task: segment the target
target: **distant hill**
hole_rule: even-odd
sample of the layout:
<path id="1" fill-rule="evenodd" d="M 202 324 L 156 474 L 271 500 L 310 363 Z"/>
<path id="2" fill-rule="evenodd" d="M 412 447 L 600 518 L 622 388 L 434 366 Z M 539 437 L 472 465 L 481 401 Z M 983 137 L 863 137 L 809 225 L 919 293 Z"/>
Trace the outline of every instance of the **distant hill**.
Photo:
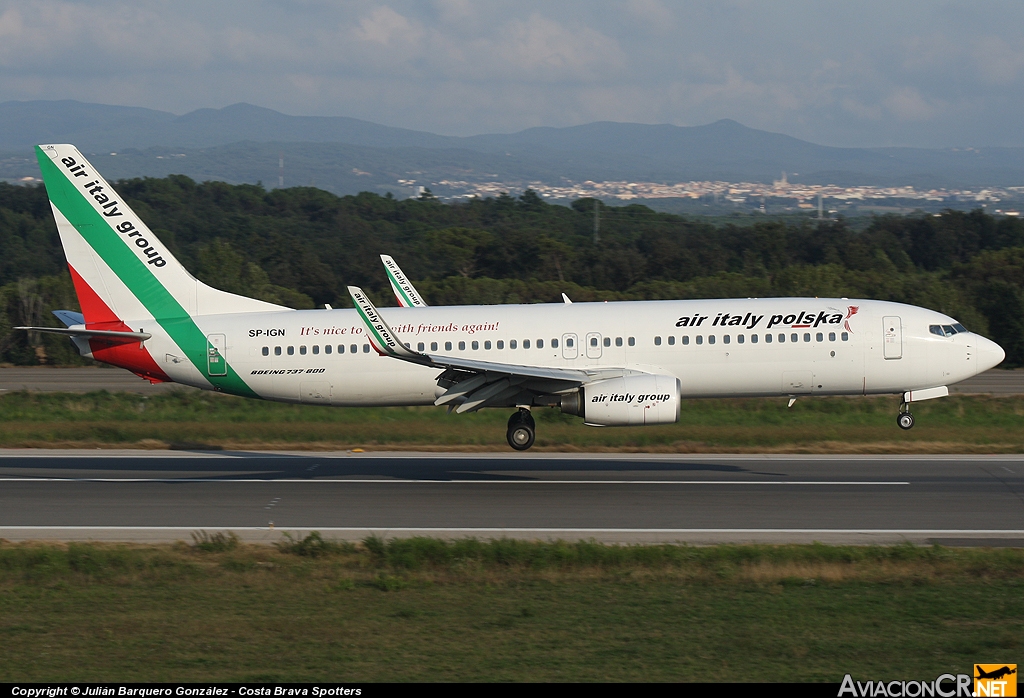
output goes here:
<path id="1" fill-rule="evenodd" d="M 286 153 L 286 184 L 315 183 L 338 193 L 401 188 L 397 179 L 416 179 L 419 183 L 449 179 L 473 181 L 497 180 L 512 184 L 565 179 L 668 181 L 706 180 L 770 181 L 786 171 L 792 181 L 815 183 L 964 187 L 1024 185 L 1024 148 L 942 149 L 879 148 L 837 148 L 810 143 L 785 135 L 752 129 L 728 119 L 697 127 L 601 122 L 565 128 L 532 128 L 517 133 L 454 137 L 386 126 L 348 117 L 298 117 L 247 104 L 191 112 L 181 116 L 155 110 L 64 101 L 0 102 L 0 178 L 37 175 L 30 146 L 45 142 L 72 142 L 86 153 L 118 153 L 107 167 L 111 177 L 158 176 L 174 172 L 202 179 L 222 179 L 235 182 L 277 183 L 276 153 Z"/>

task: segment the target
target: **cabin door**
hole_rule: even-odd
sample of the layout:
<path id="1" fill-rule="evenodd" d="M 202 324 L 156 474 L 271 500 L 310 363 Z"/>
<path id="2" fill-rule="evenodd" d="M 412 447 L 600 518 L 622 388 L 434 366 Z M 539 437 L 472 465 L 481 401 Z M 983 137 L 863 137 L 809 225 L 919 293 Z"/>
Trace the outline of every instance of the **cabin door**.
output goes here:
<path id="1" fill-rule="evenodd" d="M 884 359 L 902 359 L 902 337 L 901 318 L 896 316 L 887 316 L 883 318 L 883 345 Z"/>

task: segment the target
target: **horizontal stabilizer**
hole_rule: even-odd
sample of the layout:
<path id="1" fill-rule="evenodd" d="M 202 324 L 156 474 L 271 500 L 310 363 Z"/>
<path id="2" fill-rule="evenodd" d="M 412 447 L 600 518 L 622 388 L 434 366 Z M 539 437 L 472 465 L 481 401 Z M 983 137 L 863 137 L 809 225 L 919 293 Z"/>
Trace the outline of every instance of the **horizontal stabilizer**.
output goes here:
<path id="1" fill-rule="evenodd" d="M 93 330 L 82 327 L 73 327 L 64 328 L 19 326 L 12 329 L 58 334 L 87 339 L 100 339 L 105 341 L 124 342 L 141 342 L 152 338 L 151 333 L 137 332 L 130 332 L 106 330 Z"/>
<path id="2" fill-rule="evenodd" d="M 55 310 L 51 312 L 55 316 L 67 327 L 79 325 L 85 325 L 86 321 L 84 316 L 82 313 L 68 310 Z"/>

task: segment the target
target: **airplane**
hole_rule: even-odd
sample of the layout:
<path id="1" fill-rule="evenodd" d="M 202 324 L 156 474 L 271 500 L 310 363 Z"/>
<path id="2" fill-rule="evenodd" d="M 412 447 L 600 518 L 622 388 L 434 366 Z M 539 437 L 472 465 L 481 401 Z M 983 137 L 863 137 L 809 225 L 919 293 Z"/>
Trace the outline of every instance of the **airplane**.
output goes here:
<path id="1" fill-rule="evenodd" d="M 982 670 L 979 665 L 975 665 L 978 673 L 979 674 L 973 678 L 980 679 L 993 679 L 997 680 L 1016 673 L 1016 668 L 1012 669 L 1007 665 L 989 672 Z"/>
<path id="2" fill-rule="evenodd" d="M 505 438 L 514 450 L 526 450 L 536 442 L 535 408 L 548 407 L 581 417 L 591 427 L 677 423 L 682 399 L 722 397 L 790 397 L 829 395 L 899 394 L 898 427 L 913 427 L 912 402 L 948 396 L 948 386 L 998 365 L 1005 356 L 1002 348 L 942 313 L 894 302 L 840 298 L 769 298 L 427 307 L 400 270 L 388 274 L 401 303 L 404 292 L 410 307 L 377 308 L 358 287 L 349 287 L 354 309 L 296 310 L 218 290 L 194 278 L 73 145 L 41 145 L 35 149 L 82 312 L 56 311 L 65 328 L 19 328 L 68 335 L 83 355 L 127 369 L 153 382 L 171 381 L 208 390 L 275 401 L 341 406 L 447 405 L 449 412 L 464 413 L 487 407 L 512 409 Z"/>

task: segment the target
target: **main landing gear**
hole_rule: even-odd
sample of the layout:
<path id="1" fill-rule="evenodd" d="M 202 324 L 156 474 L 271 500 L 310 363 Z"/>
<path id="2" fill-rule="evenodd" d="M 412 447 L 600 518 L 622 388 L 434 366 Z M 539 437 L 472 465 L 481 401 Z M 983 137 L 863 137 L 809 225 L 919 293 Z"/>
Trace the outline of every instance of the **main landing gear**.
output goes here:
<path id="1" fill-rule="evenodd" d="M 901 402 L 900 409 L 896 420 L 899 427 L 904 430 L 910 430 L 914 425 L 915 421 L 913 416 L 909 410 L 909 404 L 905 402 Z"/>
<path id="2" fill-rule="evenodd" d="M 530 448 L 535 442 L 535 434 L 536 428 L 534 419 L 530 411 L 524 408 L 520 408 L 517 412 L 512 415 L 508 421 L 507 440 L 510 446 L 514 449 L 520 451 L 524 451 Z"/>

